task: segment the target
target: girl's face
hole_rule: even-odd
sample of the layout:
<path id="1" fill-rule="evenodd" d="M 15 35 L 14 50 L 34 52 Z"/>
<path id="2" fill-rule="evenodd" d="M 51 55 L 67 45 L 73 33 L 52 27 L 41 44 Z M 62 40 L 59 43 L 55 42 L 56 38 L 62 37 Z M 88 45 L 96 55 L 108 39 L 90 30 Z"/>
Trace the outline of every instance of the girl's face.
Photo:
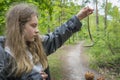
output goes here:
<path id="1" fill-rule="evenodd" d="M 38 34 L 39 30 L 38 29 L 38 20 L 37 16 L 33 15 L 31 16 L 31 20 L 26 23 L 25 26 L 24 30 L 24 34 L 23 34 L 25 38 L 25 41 L 30 41 L 30 42 L 35 40 L 35 38 Z"/>

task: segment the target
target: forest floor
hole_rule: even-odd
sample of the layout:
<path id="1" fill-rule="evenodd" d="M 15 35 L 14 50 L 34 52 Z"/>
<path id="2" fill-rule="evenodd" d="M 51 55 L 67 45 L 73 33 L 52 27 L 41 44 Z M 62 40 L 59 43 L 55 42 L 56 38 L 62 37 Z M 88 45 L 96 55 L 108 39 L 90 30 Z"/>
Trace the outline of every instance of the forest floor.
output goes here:
<path id="1" fill-rule="evenodd" d="M 85 80 L 85 76 L 84 78 L 85 73 L 89 71 L 90 72 L 94 73 L 95 77 L 95 80 L 96 80 L 97 77 L 101 76 L 101 74 L 94 70 L 89 67 L 89 59 L 88 55 L 84 53 L 84 49 L 85 50 L 83 46 L 84 42 L 80 42 L 74 45 L 65 45 L 60 48 L 62 51 L 63 49 L 62 53 L 63 51 L 62 55 L 63 54 L 60 58 L 60 59 L 62 62 L 62 66 L 63 80 Z M 106 78 L 105 80 L 107 80 Z"/>

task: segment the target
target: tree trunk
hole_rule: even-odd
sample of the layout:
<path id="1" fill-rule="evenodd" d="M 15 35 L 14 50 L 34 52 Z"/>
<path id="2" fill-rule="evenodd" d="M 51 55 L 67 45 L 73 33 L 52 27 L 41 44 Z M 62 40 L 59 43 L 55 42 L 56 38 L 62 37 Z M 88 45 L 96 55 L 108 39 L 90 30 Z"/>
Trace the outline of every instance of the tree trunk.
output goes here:
<path id="1" fill-rule="evenodd" d="M 104 26 L 105 32 L 106 34 L 107 24 L 107 0 L 106 0 L 105 11 L 105 19 Z"/>
<path id="2" fill-rule="evenodd" d="M 96 0 L 96 30 L 98 31 L 99 30 L 99 26 L 97 25 L 99 25 L 98 12 L 98 0 Z"/>

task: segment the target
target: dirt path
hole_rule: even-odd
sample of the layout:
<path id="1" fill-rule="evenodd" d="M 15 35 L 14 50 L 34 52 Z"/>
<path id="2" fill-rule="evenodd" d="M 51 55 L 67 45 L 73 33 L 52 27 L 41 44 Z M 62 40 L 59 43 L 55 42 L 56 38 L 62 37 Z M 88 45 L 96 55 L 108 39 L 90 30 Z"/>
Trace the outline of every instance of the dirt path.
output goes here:
<path id="1" fill-rule="evenodd" d="M 84 75 L 87 71 L 89 71 L 95 73 L 96 78 L 97 77 L 101 75 L 100 74 L 96 72 L 95 71 L 90 69 L 88 66 L 89 64 L 88 65 L 88 60 L 87 56 L 83 53 L 83 45 L 82 47 L 83 43 L 84 42 L 81 42 L 75 45 L 63 46 L 61 49 L 64 51 L 65 55 L 61 56 L 61 59 L 63 63 L 62 66 L 63 70 L 62 68 L 63 72 L 64 80 L 85 80 Z"/>

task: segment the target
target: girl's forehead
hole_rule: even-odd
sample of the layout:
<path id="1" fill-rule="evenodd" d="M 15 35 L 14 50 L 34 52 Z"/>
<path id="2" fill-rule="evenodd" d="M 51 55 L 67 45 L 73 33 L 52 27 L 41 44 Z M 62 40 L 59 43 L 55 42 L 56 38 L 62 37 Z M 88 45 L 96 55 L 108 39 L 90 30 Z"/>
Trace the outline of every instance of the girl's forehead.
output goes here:
<path id="1" fill-rule="evenodd" d="M 29 22 L 32 23 L 38 24 L 36 23 L 38 23 L 38 19 L 37 16 L 33 15 L 32 17 L 31 15 L 31 18 Z"/>

